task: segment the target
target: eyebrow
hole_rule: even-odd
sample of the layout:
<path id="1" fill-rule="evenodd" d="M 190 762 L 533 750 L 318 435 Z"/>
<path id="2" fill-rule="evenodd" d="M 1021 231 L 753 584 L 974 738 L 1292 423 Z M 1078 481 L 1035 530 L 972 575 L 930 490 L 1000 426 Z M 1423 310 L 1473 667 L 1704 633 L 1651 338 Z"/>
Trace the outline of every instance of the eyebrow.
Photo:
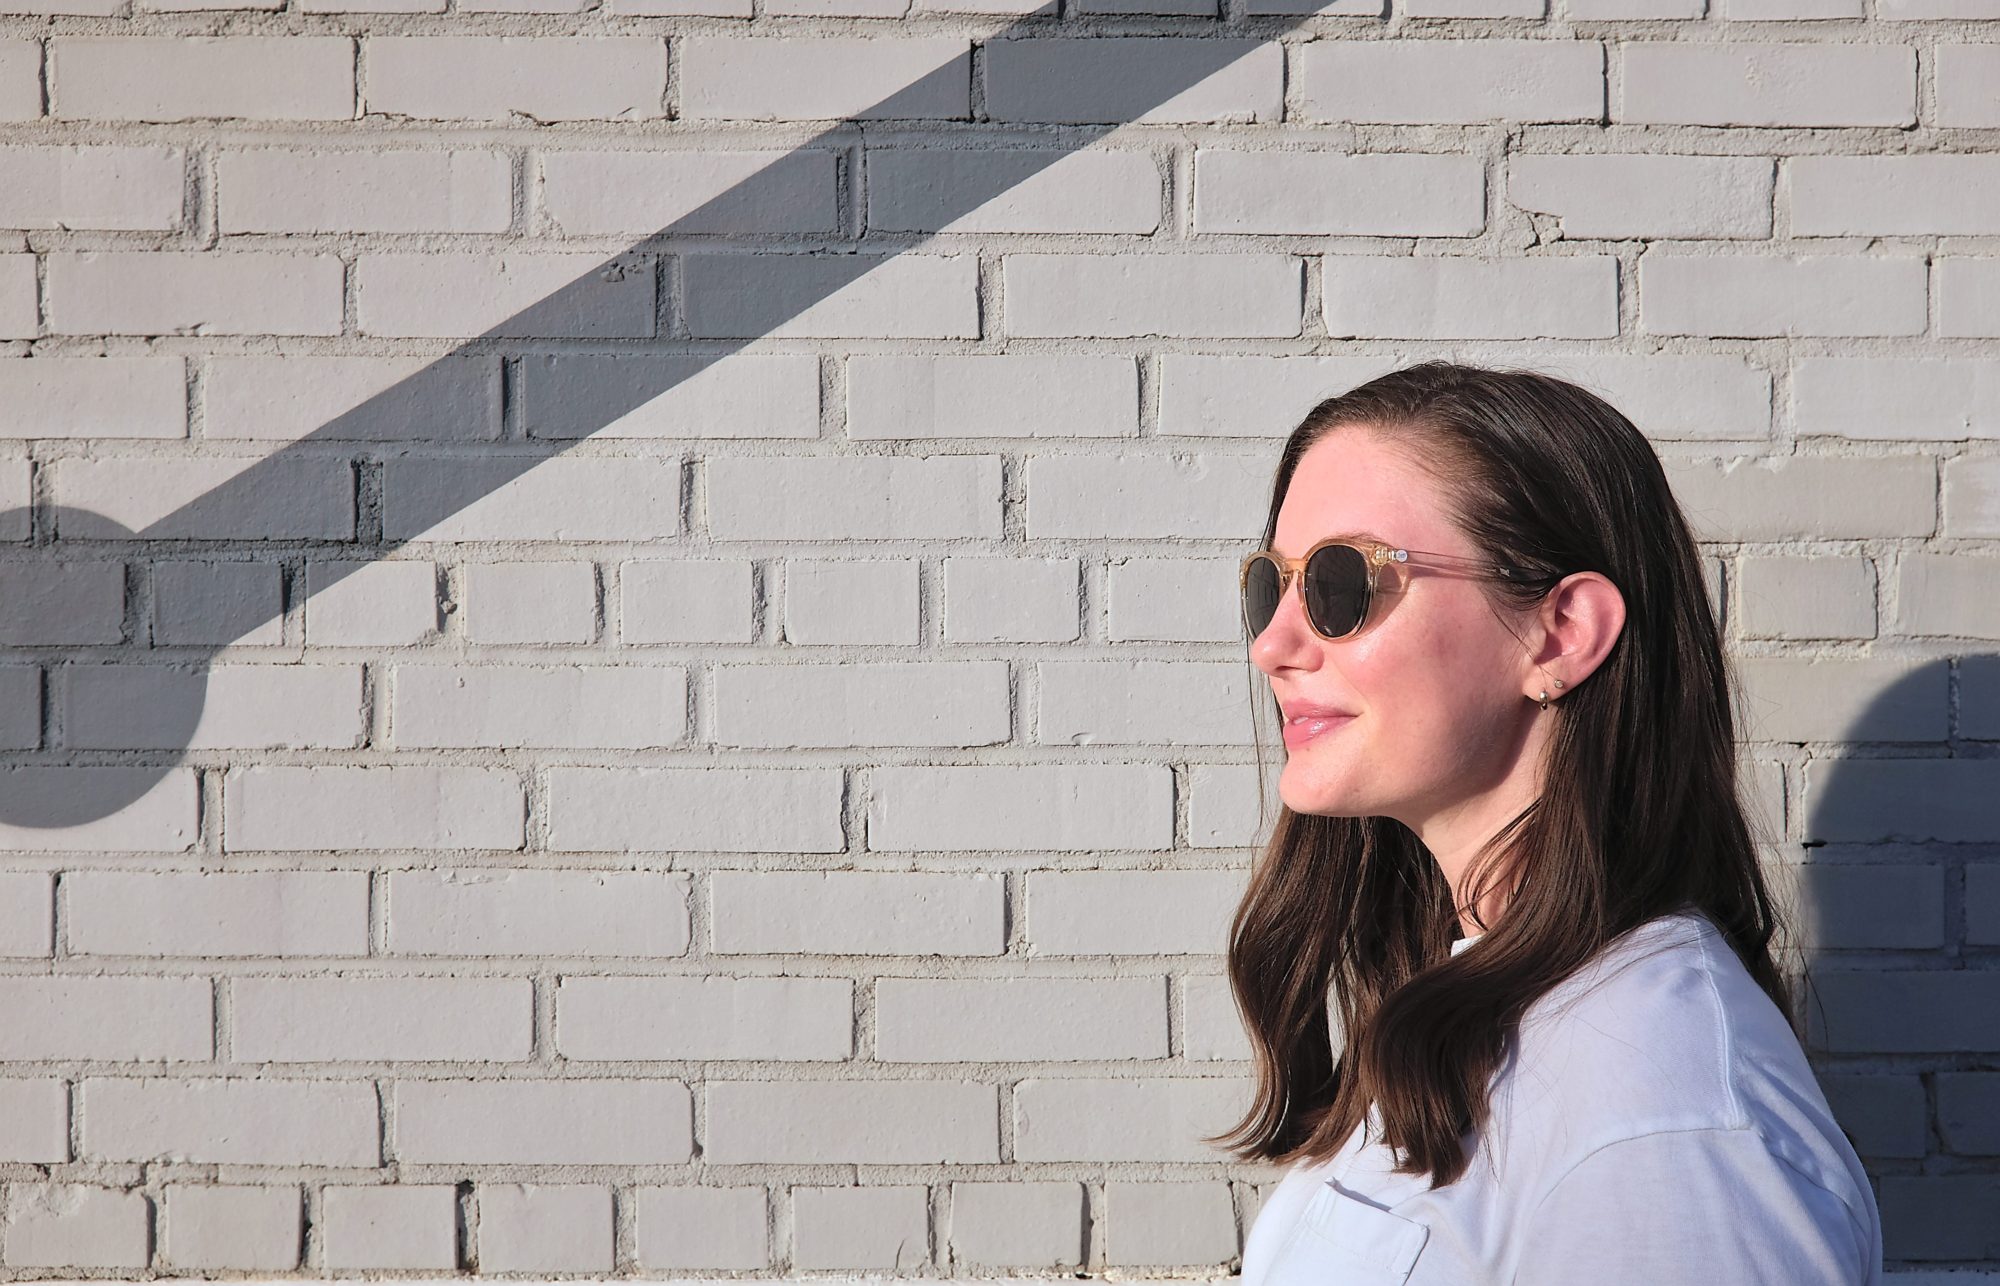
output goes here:
<path id="1" fill-rule="evenodd" d="M 1370 531 L 1342 531 L 1316 537 L 1310 544 L 1317 544 L 1326 540 L 1337 540 L 1368 544 L 1379 544 L 1398 548 L 1395 542 Z M 1284 553 L 1274 547 L 1274 552 Z"/>

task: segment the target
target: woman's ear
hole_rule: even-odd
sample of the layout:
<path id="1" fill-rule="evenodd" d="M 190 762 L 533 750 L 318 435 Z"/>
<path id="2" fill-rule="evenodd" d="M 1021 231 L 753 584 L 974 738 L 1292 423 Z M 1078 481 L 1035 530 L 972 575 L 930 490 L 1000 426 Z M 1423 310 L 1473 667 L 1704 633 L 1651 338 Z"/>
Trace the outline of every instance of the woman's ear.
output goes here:
<path id="1" fill-rule="evenodd" d="M 1530 685 L 1549 679 L 1560 680 L 1565 690 L 1575 688 L 1601 664 L 1621 633 L 1626 613 L 1622 594 L 1608 578 L 1597 572 L 1586 571 L 1569 574 L 1544 597 L 1534 613 L 1540 629 L 1540 643 L 1531 659 L 1539 674 L 1528 677 Z"/>

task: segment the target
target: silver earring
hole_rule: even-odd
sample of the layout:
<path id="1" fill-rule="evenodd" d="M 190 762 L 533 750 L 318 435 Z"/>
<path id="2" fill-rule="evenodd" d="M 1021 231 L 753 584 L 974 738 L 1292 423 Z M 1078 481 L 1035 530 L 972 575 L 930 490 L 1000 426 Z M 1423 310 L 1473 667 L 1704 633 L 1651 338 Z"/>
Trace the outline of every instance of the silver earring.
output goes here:
<path id="1" fill-rule="evenodd" d="M 1546 711 L 1549 707 L 1549 695 L 1546 689 L 1540 691 L 1538 699 L 1541 710 Z"/>
<path id="2" fill-rule="evenodd" d="M 1564 687 L 1564 682 L 1557 678 L 1554 682 L 1554 686 L 1559 690 Z"/>

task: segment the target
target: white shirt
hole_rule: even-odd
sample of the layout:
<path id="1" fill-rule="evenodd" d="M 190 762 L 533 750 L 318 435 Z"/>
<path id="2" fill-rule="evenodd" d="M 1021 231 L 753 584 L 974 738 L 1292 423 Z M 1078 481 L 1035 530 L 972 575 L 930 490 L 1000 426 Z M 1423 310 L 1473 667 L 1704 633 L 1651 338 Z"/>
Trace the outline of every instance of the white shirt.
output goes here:
<path id="1" fill-rule="evenodd" d="M 1530 1006 L 1491 1086 L 1490 1119 L 1466 1135 L 1470 1164 L 1459 1182 L 1429 1192 L 1429 1175 L 1395 1175 L 1376 1107 L 1329 1164 L 1292 1166 L 1263 1205 L 1244 1248 L 1242 1286 L 1728 1286 L 1750 1282 L 1797 1286 L 1881 1286 L 1883 1256 L 1879 1216 L 1867 1175 L 1837 1124 L 1791 1029 L 1707 917 L 1687 911 L 1650 920 Z M 1477 935 L 1453 943 L 1454 954 L 1475 944 Z"/>

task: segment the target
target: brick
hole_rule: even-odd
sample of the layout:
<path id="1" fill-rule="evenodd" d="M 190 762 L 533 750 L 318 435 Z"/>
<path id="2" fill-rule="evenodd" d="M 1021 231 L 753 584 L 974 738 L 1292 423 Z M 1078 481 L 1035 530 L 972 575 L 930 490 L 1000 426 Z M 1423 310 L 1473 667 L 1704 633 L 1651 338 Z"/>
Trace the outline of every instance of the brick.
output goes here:
<path id="1" fill-rule="evenodd" d="M 121 539 L 136 531 L 148 538 L 232 539 L 353 539 L 355 478 L 352 465 L 343 460 L 226 458 L 222 459 L 73 459 L 61 461 L 51 472 L 57 502 L 73 510 L 65 514 L 61 534 L 71 539 Z"/>
<path id="2" fill-rule="evenodd" d="M 0 748 L 33 750 L 40 748 L 42 737 L 43 704 L 41 670 L 38 666 L 0 665 Z"/>
<path id="3" fill-rule="evenodd" d="M 1185 1057 L 1198 1061 L 1249 1061 L 1254 1055 L 1227 976 L 1220 975 L 1189 975 L 1183 980 L 1182 1043 Z"/>
<path id="4" fill-rule="evenodd" d="M 1471 237 L 1485 229 L 1483 164 L 1477 157 L 1410 154 L 1347 154 L 1330 150 L 1272 151 L 1201 148 L 1194 157 L 1194 228 L 1199 233 Z"/>
<path id="5" fill-rule="evenodd" d="M 620 636 L 625 644 L 659 644 L 693 642 L 751 642 L 755 637 L 752 596 L 752 563 L 738 560 L 701 559 L 628 562 L 620 565 Z"/>
<path id="6" fill-rule="evenodd" d="M 1317 403 L 1395 368 L 1394 360 L 1377 357 L 1284 357 L 1163 354 L 1160 359 L 1160 434 L 1167 435 L 1278 437 L 1290 432 Z"/>
<path id="7" fill-rule="evenodd" d="M 1533 259 L 1491 260 L 1466 256 L 1390 257 L 1333 254 L 1322 259 L 1324 321 L 1330 336 L 1498 339 L 1503 338 L 1609 338 L 1618 335 L 1618 264 L 1614 257 L 1597 255 L 1545 256 Z"/>
<path id="8" fill-rule="evenodd" d="M 609 11 L 620 16 L 706 16 L 750 18 L 752 13 L 750 0 L 610 0 Z"/>
<path id="9" fill-rule="evenodd" d="M 1959 698 L 1959 736 L 1984 740 L 2000 739 L 2000 656 L 1963 656 L 1958 662 Z"/>
<path id="10" fill-rule="evenodd" d="M 479 1224 L 477 1261 L 481 1272 L 611 1271 L 614 1267 L 613 1190 L 598 1184 L 482 1184 L 478 1189 Z"/>
<path id="11" fill-rule="evenodd" d="M 918 562 L 911 559 L 786 559 L 783 572 L 784 600 L 782 629 L 785 643 L 805 645 L 850 645 L 857 644 L 914 645 L 920 642 Z"/>
<path id="12" fill-rule="evenodd" d="M 766 852 L 833 853 L 845 849 L 841 820 L 842 774 L 834 769 L 556 767 L 549 769 L 549 848 L 559 851 L 616 852 Z"/>
<path id="13" fill-rule="evenodd" d="M 364 871 L 303 871 L 161 872 L 78 870 L 63 873 L 68 949 L 72 954 L 186 957 L 354 957 L 368 954 L 369 875 Z"/>
<path id="14" fill-rule="evenodd" d="M 66 1082 L 57 1077 L 0 1079 L 0 1161 L 40 1164 L 59 1164 L 69 1162 L 69 1091 Z"/>
<path id="15" fill-rule="evenodd" d="M 442 541 L 646 541 L 678 535 L 681 493 L 679 461 L 647 458 L 550 459 L 536 463 L 518 458 L 475 461 L 462 457 L 430 459 L 411 457 L 388 460 L 384 468 L 382 517 L 385 539 Z"/>
<path id="16" fill-rule="evenodd" d="M 722 665 L 712 669 L 712 739 L 715 745 L 769 748 L 896 746 L 971 747 L 1004 743 L 1010 736 L 1009 676 L 1004 661 Z"/>
<path id="17" fill-rule="evenodd" d="M 61 36 L 50 41 L 50 115 L 57 117 L 167 122 L 217 118 L 256 120 L 349 120 L 355 116 L 354 41 L 348 37 L 287 34 L 280 36 Z"/>
<path id="18" fill-rule="evenodd" d="M 1936 949 L 1944 946 L 1944 894 L 1942 869 L 1934 865 L 1815 863 L 1804 864 L 1799 874 L 1811 942 L 1821 949 Z"/>
<path id="19" fill-rule="evenodd" d="M 1134 337 L 1239 338 L 1290 337 L 1300 333 L 1303 296 L 1302 262 L 1291 254 L 1242 254 L 1166 255 L 1008 254 L 1003 259 L 1006 334 L 1024 337 Z"/>
<path id="20" fill-rule="evenodd" d="M 872 872 L 788 872 L 716 871 L 710 878 L 712 952 L 719 954 L 935 955 L 999 955 L 1006 947 L 1005 897 L 1003 879 L 995 873 L 951 874 Z"/>
<path id="21" fill-rule="evenodd" d="M 1946 1150 L 1959 1155 L 1982 1156 L 2000 1155 L 2000 1074 L 1989 1072 L 1939 1072 L 1936 1077 L 1940 1134 Z"/>
<path id="22" fill-rule="evenodd" d="M 530 36 L 372 36 L 364 40 L 363 55 L 367 65 L 365 111 L 369 115 L 448 120 L 496 120 L 539 124 L 576 120 L 639 120 L 663 116 L 667 62 L 666 42 L 656 37 L 632 36 L 581 38 Z"/>
<path id="23" fill-rule="evenodd" d="M 391 954 L 471 957 L 497 955 L 634 956 L 676 957 L 685 953 L 688 942 L 688 874 L 654 871 L 466 870 L 398 870 L 388 876 L 388 948 Z"/>
<path id="24" fill-rule="evenodd" d="M 1881 20 L 1892 21 L 1930 20 L 1944 18 L 1980 18 L 1989 16 L 1991 11 L 1978 0 L 1883 0 L 1876 10 L 1876 17 Z"/>
<path id="25" fill-rule="evenodd" d="M 53 877 L 50 872 L 0 872 L 0 956 L 45 959 L 53 952 Z"/>
<path id="26" fill-rule="evenodd" d="M 1881 1179 L 1879 1207 L 1884 1234 L 1884 1255 L 1892 1262 L 1903 1260 L 1990 1260 L 1993 1252 L 1992 1212 L 2000 1206 L 2000 1180 L 1991 1175 L 1963 1174 L 1930 1176 L 1886 1176 Z"/>
<path id="27" fill-rule="evenodd" d="M 1511 156 L 1508 163 L 1508 199 L 1514 206 L 1558 217 L 1562 236 L 1569 239 L 1676 238 L 1768 238 L 1771 234 L 1775 163 L 1767 157 L 1744 157 L 1550 154 Z"/>
<path id="28" fill-rule="evenodd" d="M 581 644 L 593 641 L 596 631 L 597 595 L 594 565 L 587 562 L 521 562 L 476 564 L 465 568 L 465 628 L 468 641 L 479 644 Z"/>
<path id="29" fill-rule="evenodd" d="M 1950 128 L 1981 128 L 2000 124 L 2000 91 L 1994 87 L 2000 83 L 2000 50 L 1989 44 L 1952 44 L 1940 42 L 1935 53 L 1934 73 L 1937 97 L 1935 124 Z"/>
<path id="30" fill-rule="evenodd" d="M 229 665 L 208 669 L 116 664 L 69 666 L 59 672 L 66 744 L 81 749 L 345 749 L 360 745 L 364 737 L 362 672 L 359 666 Z"/>
<path id="31" fill-rule="evenodd" d="M 541 156 L 541 200 L 560 230 L 571 235 L 673 232 L 735 235 L 832 233 L 839 230 L 836 153 L 827 150 L 765 151 L 713 151 L 706 149 L 632 152 L 548 151 Z"/>
<path id="32" fill-rule="evenodd" d="M 1865 843 L 1895 841 L 1985 842 L 1991 831 L 1990 811 L 1986 803 L 2000 786 L 2000 774 L 1989 760 L 1879 759 L 1809 760 L 1805 770 L 1805 798 L 1810 810 L 1808 839 Z"/>
<path id="33" fill-rule="evenodd" d="M 1638 41 L 1621 44 L 1623 96 L 1612 117 L 1622 123 L 1728 126 L 1908 126 L 1916 123 L 1916 61 L 1913 47 L 1887 43 L 1789 43 Z"/>
<path id="34" fill-rule="evenodd" d="M 2000 537 L 2000 456 L 1959 456 L 1946 460 L 1943 491 L 1944 533 L 1956 537 Z"/>
<path id="35" fill-rule="evenodd" d="M 793 1189 L 793 1263 L 798 1269 L 870 1268 L 902 1271 L 928 1262 L 929 1240 L 928 1187 L 917 1184 L 907 1185 L 830 1188 L 797 1187 Z"/>
<path id="36" fill-rule="evenodd" d="M 966 119 L 970 113 L 970 42 L 962 37 L 905 38 L 821 37 L 788 40 L 694 36 L 681 41 L 680 115 L 689 119 L 779 120 Z"/>
<path id="37" fill-rule="evenodd" d="M 998 538 L 1002 525 L 1000 457 L 952 454 L 928 457 L 810 457 L 710 458 L 705 465 L 709 535 L 714 539 L 775 541 L 946 540 L 961 537 Z"/>
<path id="38" fill-rule="evenodd" d="M 634 1189 L 635 1259 L 644 1268 L 688 1268 L 749 1269 L 768 1267 L 770 1263 L 767 1235 L 767 1196 L 764 1188 L 755 1186 L 725 1187 L 641 1187 Z"/>
<path id="39" fill-rule="evenodd" d="M 6 1233 L 8 1264 L 23 1267 L 147 1268 L 150 1209 L 147 1194 L 71 1183 L 9 1183 Z"/>
<path id="40" fill-rule="evenodd" d="M 36 257 L 30 254 L 0 254 L 0 338 L 36 338 L 42 333 L 40 314 L 37 306 Z"/>
<path id="41" fill-rule="evenodd" d="M 1812 1034 L 1828 1052 L 1837 1054 L 1971 1052 L 1993 1048 L 2000 1040 L 2000 974 L 1979 970 L 1906 969 L 1893 971 L 1822 969 L 1813 974 L 1819 1004 L 1811 1007 Z"/>
<path id="42" fill-rule="evenodd" d="M 1235 870 L 1137 871 L 1104 870 L 1098 871 L 1033 871 L 1026 876 L 1027 938 L 1031 955 L 1086 955 L 1219 954 L 1225 951 L 1228 915 L 1222 912 L 1240 901 L 1245 875 Z"/>
<path id="43" fill-rule="evenodd" d="M 1235 1257 L 1238 1247 L 1235 1210 L 1227 1182 L 1182 1182 L 1160 1183 L 1110 1181 L 1105 1184 L 1105 1253 L 1108 1262 L 1119 1265 L 1216 1265 Z"/>
<path id="44" fill-rule="evenodd" d="M 205 385 L 204 437 L 264 440 L 461 442 L 490 440 L 499 436 L 501 421 L 501 368 L 495 357 L 331 357 L 287 355 L 283 356 L 216 356 L 208 359 Z"/>
<path id="45" fill-rule="evenodd" d="M 1237 642 L 1245 630 L 1237 584 L 1240 564 L 1236 558 L 1133 558 L 1114 561 L 1106 568 L 1106 637 L 1112 641 L 1188 641 Z"/>
<path id="46" fill-rule="evenodd" d="M 777 977 L 565 977 L 556 994 L 556 1041 L 561 1054 L 569 1060 L 847 1060 L 853 1054 L 853 985 L 848 979 Z M 665 1021 L 633 1023 L 634 1014 L 658 1015 Z"/>
<path id="47" fill-rule="evenodd" d="M 347 233 L 506 232 L 511 224 L 511 177 L 509 159 L 501 153 L 473 150 L 434 152 L 411 150 L 296 150 L 264 148 L 222 151 L 216 158 L 217 219 L 221 233 Z"/>
<path id="48" fill-rule="evenodd" d="M 505 748 L 630 749 L 667 747 L 681 741 L 686 734 L 687 674 L 683 668 L 630 665 L 581 667 L 441 666 L 398 665 L 394 670 L 392 720 L 395 745 L 401 748 Z"/>
<path id="49" fill-rule="evenodd" d="M 519 849 L 523 840 L 523 800 L 520 782 L 512 772 L 485 768 L 411 765 L 392 767 L 255 765 L 231 768 L 224 778 L 223 844 L 228 851 L 269 850 L 276 851 L 422 849 Z"/>
<path id="50" fill-rule="evenodd" d="M 692 1157 L 692 1104 L 688 1087 L 679 1081 L 656 1079 L 637 1081 L 570 1078 L 555 1080 L 405 1080 L 394 1083 L 396 1156 L 406 1164 L 680 1165 Z"/>
<path id="51" fill-rule="evenodd" d="M 1799 434 L 1889 441 L 1947 441 L 2000 437 L 2000 362 L 1961 358 L 1892 358 L 1809 356 L 1793 359 L 1794 420 Z"/>
<path id="52" fill-rule="evenodd" d="M 1949 256 L 1938 261 L 1938 331 L 1945 337 L 2000 338 L 2000 259 L 1976 259 Z"/>
<path id="53" fill-rule="evenodd" d="M 959 766 L 880 766 L 869 770 L 868 848 L 872 851 L 1162 850 L 1173 847 L 1173 774 L 1162 764 L 994 764 Z"/>
<path id="54" fill-rule="evenodd" d="M 47 323 L 52 333 L 84 335 L 336 335 L 341 329 L 343 264 L 331 254 L 153 250 L 53 252 L 46 256 Z"/>
<path id="55" fill-rule="evenodd" d="M 1936 466 L 1930 458 L 1844 458 L 1798 455 L 1786 457 L 1662 461 L 1675 494 L 1699 541 L 1772 541 L 1803 538 L 1826 540 L 1930 535 L 1936 530 Z"/>
<path id="56" fill-rule="evenodd" d="M 406 1269 L 455 1268 L 458 1264 L 456 1186 L 449 1184 L 398 1183 L 367 1184 L 329 1184 L 322 1193 L 320 1217 L 323 1264 L 329 1268 L 385 1268 Z"/>
<path id="57" fill-rule="evenodd" d="M 1651 18 L 1674 19 L 1699 19 L 1708 12 L 1704 0 L 1565 0 L 1565 7 L 1572 19 L 1591 20 L 1634 20 Z"/>
<path id="58" fill-rule="evenodd" d="M 165 1263 L 175 1268 L 291 1271 L 299 1266 L 302 1249 L 303 1214 L 298 1186 L 213 1185 L 175 1182 L 164 1187 L 160 1254 Z"/>
<path id="59" fill-rule="evenodd" d="M 1022 1081 L 1015 1090 L 1015 1156 L 1021 1161 L 1089 1161 L 1214 1162 L 1220 1153 L 1199 1142 L 1200 1136 L 1219 1133 L 1233 1124 L 1250 1102 L 1248 1082 L 1233 1078 L 1126 1079 L 1039 1079 Z"/>
<path id="60" fill-rule="evenodd" d="M 98 852 L 124 850 L 168 853 L 188 851 L 197 837 L 198 786 L 193 770 L 117 766 L 89 767 L 19 766 L 0 771 L 0 851 Z"/>
<path id="61" fill-rule="evenodd" d="M 154 566 L 151 635 L 155 645 L 217 644 L 221 645 L 270 646 L 283 643 L 283 570 L 275 564 L 242 562 L 169 562 Z"/>
<path id="62" fill-rule="evenodd" d="M 43 46 L 38 40 L 0 40 L 0 120 L 32 120 L 42 116 L 43 62 Z"/>
<path id="63" fill-rule="evenodd" d="M 1134 437 L 1138 433 L 1139 405 L 1138 368 L 1133 358 L 1059 355 L 855 357 L 848 361 L 847 437 L 858 440 L 925 438 Z"/>
<path id="64" fill-rule="evenodd" d="M 1159 1059 L 1167 1056 L 1167 993 L 1163 978 L 1015 978 L 999 979 L 880 978 L 876 983 L 876 1036 L 874 1058 L 886 1062 L 1074 1061 Z"/>
<path id="65" fill-rule="evenodd" d="M 170 230 L 182 223 L 185 152 L 175 148 L 134 146 L 25 146 L 0 149 L 0 167 L 7 171 L 10 183 L 0 194 L 0 227 L 24 229 Z"/>
<path id="66" fill-rule="evenodd" d="M 1111 455 L 1036 455 L 1027 460 L 1027 528 L 1028 538 L 1135 539 L 1176 538 L 1211 539 L 1255 539 L 1270 496 L 1270 461 L 1258 455 L 1210 453 L 1168 456 L 1154 452 Z"/>
<path id="67" fill-rule="evenodd" d="M 362 334 L 374 336 L 448 338 L 475 337 L 644 338 L 654 335 L 654 269 L 648 257 L 637 255 L 609 256 L 592 253 L 507 252 L 492 254 L 362 254 L 355 267 L 357 320 Z"/>
<path id="68" fill-rule="evenodd" d="M 751 1163 L 906 1164 L 998 1163 L 999 1126 L 995 1086 L 951 1081 L 711 1081 L 707 1084 L 708 1128 L 703 1157 L 713 1166 Z"/>
<path id="69" fill-rule="evenodd" d="M 1303 115 L 1308 120 L 1402 124 L 1583 121 L 1602 121 L 1605 110 L 1605 52 L 1599 42 L 1484 38 L 1476 40 L 1319 40 L 1303 44 L 1297 57 Z"/>
<path id="70" fill-rule="evenodd" d="M 1762 441 L 1771 436 L 1772 380 L 1770 373 L 1733 355 L 1651 353 L 1646 355 L 1578 354 L 1553 358 L 1523 354 L 1516 362 L 1577 383 L 1611 403 L 1653 441 L 1701 440 Z"/>
<path id="71" fill-rule="evenodd" d="M 1191 764 L 1189 771 L 1189 805 L 1188 832 L 1190 848 L 1250 847 L 1257 844 L 1265 819 L 1258 814 L 1257 766 L 1230 764 Z M 1263 804 L 1267 810 L 1275 793 L 1275 782 L 1268 781 Z"/>
<path id="72" fill-rule="evenodd" d="M 399 646 L 423 642 L 440 628 L 435 565 L 425 561 L 377 561 L 361 563 L 315 560 L 306 565 L 305 638 L 312 646 Z"/>
<path id="73" fill-rule="evenodd" d="M 1148 37 L 1080 39 L 997 39 L 984 44 L 987 116 L 992 120 L 1043 123 L 1240 123 L 1278 120 L 1283 108 L 1284 53 L 1278 42 L 1208 38 L 1197 41 Z"/>
<path id="74" fill-rule="evenodd" d="M 534 988 L 528 978 L 319 976 L 231 978 L 227 984 L 232 1021 L 231 1054 L 236 1061 L 281 1063 L 359 1061 L 522 1061 L 529 1057 L 533 1041 Z"/>
<path id="75" fill-rule="evenodd" d="M 130 975 L 57 975 L 13 975 L 0 979 L 0 1012 L 6 1019 L 4 1034 L 0 1034 L 0 1057 L 13 1061 L 64 1059 L 127 1059 L 206 1060 L 212 1053 L 212 1007 L 206 979 L 146 977 Z"/>
<path id="76" fill-rule="evenodd" d="M 686 323 L 695 338 L 979 338 L 980 332 L 976 260 L 973 255 L 879 254 L 862 255 L 699 253 L 682 258 Z"/>
<path id="77" fill-rule="evenodd" d="M 1191 744 L 1232 745 L 1239 742 L 1252 697 L 1240 662 L 1144 661 L 1040 662 L 1036 667 L 1039 698 L 1034 739 L 1043 745 Z"/>
<path id="78" fill-rule="evenodd" d="M 955 1265 L 1040 1268 L 1080 1267 L 1084 1263 L 1083 1229 L 1087 1200 L 1083 1186 L 1077 1182 L 1020 1180 L 1008 1182 L 952 1182 L 949 1239 Z"/>
<path id="79" fill-rule="evenodd" d="M 1892 1157 L 1918 1159 L 1925 1154 L 1928 1127 L 1924 1085 L 1915 1074 L 1856 1074 L 1821 1075 L 1818 1079 L 1840 1126 L 1850 1135 L 1857 1153 L 1864 1158 Z"/>
<path id="80" fill-rule="evenodd" d="M 944 560 L 944 639 L 950 643 L 1030 642 L 1071 642 L 1079 638 L 1079 562 L 1075 557 L 1027 558 L 960 556 Z"/>
<path id="81" fill-rule="evenodd" d="M 1788 161 L 1794 236 L 1979 235 L 2000 231 L 2000 157 L 1971 155 L 1918 155 L 1858 157 L 1792 157 Z"/>
<path id="82" fill-rule="evenodd" d="M 80 1158 L 113 1161 L 147 1161 L 168 1157 L 177 1162 L 280 1166 L 377 1167 L 381 1162 L 376 1088 L 369 1081 L 289 1080 L 240 1078 L 90 1077 L 77 1088 L 81 1137 Z"/>
<path id="83" fill-rule="evenodd" d="M 1921 334 L 1926 324 L 1926 267 L 1922 258 L 1834 256 L 1666 255 L 1654 250 L 1641 257 L 1639 286 L 1642 326 L 1651 333 L 1714 336 L 1857 336 Z"/>
<path id="84" fill-rule="evenodd" d="M 553 439 L 607 438 L 808 439 L 819 437 L 820 385 L 817 359 L 808 354 L 756 355 L 733 353 L 725 356 L 671 357 L 574 354 L 527 356 L 520 363 L 522 420 L 530 436 Z"/>
<path id="85" fill-rule="evenodd" d="M 1864 16 L 1861 0 L 1727 0 L 1726 19 L 1733 21 L 1752 21 L 1806 19 L 1860 18 Z"/>
<path id="86" fill-rule="evenodd" d="M 1800 743 L 1824 741 L 1940 741 L 1945 738 L 1948 703 L 1948 673 L 1945 661 L 1886 657 L 1742 657 L 1735 659 L 1744 712 L 1738 734 L 1746 739 Z"/>
<path id="87" fill-rule="evenodd" d="M 1740 633 L 1747 638 L 1821 639 L 1874 637 L 1876 632 L 1876 570 L 1871 559 L 1851 555 L 1828 557 L 1744 557 L 1739 563 L 1735 611 Z"/>
<path id="88" fill-rule="evenodd" d="M 867 225 L 876 230 L 963 233 L 1049 232 L 1151 234 L 1161 226 L 1162 181 L 1158 161 L 1146 152 L 1119 150 L 882 148 L 866 150 Z"/>
<path id="89" fill-rule="evenodd" d="M 1947 555 L 1908 553 L 1900 558 L 1898 595 L 1900 632 L 1916 636 L 2000 637 L 2000 603 L 1993 598 L 1994 585 L 2000 582 L 2000 560 L 1957 554 Z"/>

